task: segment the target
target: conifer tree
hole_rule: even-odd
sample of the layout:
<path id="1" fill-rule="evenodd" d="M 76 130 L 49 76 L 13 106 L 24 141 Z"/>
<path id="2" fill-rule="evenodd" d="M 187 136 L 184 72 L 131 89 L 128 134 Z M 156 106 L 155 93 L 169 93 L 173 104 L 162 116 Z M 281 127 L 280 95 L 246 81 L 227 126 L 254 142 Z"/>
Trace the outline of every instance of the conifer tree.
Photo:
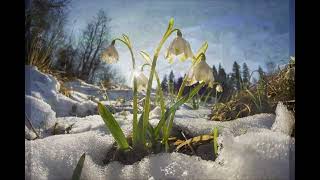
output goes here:
<path id="1" fill-rule="evenodd" d="M 174 74 L 172 70 L 171 71 L 169 75 L 168 88 L 169 93 L 173 94 L 174 92 Z"/>
<path id="2" fill-rule="evenodd" d="M 178 92 L 181 86 L 183 81 L 183 77 L 179 77 L 175 83 L 175 91 Z"/>
<path id="3" fill-rule="evenodd" d="M 243 88 L 244 86 L 244 88 L 248 88 L 248 87 L 250 84 L 250 71 L 246 63 L 243 63 L 242 70 Z"/>
<path id="4" fill-rule="evenodd" d="M 233 67 L 231 76 L 232 84 L 234 85 L 232 86 L 236 88 L 236 90 L 240 90 L 241 88 L 242 80 L 240 72 L 240 65 L 235 61 L 233 65 Z"/>
<path id="5" fill-rule="evenodd" d="M 168 92 L 168 84 L 167 75 L 165 75 L 161 83 L 161 87 L 163 91 L 164 92 Z"/>
<path id="6" fill-rule="evenodd" d="M 226 81 L 227 77 L 226 73 L 224 69 L 221 65 L 220 63 L 218 69 L 217 81 L 220 83 L 224 83 Z"/>
<path id="7" fill-rule="evenodd" d="M 213 72 L 213 75 L 216 80 L 218 73 L 218 72 L 214 64 L 212 68 Z"/>

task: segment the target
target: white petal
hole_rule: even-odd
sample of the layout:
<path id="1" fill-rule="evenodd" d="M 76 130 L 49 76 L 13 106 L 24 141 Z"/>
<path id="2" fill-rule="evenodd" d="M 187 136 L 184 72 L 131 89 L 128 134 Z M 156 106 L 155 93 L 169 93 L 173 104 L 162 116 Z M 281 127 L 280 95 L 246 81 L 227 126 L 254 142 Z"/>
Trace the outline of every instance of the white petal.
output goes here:
<path id="1" fill-rule="evenodd" d="M 102 53 L 101 58 L 103 60 L 110 64 L 117 62 L 119 58 L 118 52 L 117 51 L 113 45 L 111 45 Z"/>

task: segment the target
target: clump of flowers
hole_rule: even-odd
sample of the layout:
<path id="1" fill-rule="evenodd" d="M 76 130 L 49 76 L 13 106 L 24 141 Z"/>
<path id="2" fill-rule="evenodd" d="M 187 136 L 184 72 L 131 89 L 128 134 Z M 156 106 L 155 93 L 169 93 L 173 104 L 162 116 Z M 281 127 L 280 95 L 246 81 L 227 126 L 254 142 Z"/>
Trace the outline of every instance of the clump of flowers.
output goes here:
<path id="1" fill-rule="evenodd" d="M 116 47 L 116 42 L 121 42 L 127 46 L 132 56 L 133 77 L 133 119 L 132 123 L 133 128 L 132 137 L 130 137 L 130 142 L 125 136 L 118 123 L 108 109 L 102 104 L 98 102 L 98 107 L 99 113 L 102 117 L 107 127 L 117 142 L 118 149 L 124 152 L 136 152 L 136 149 L 148 151 L 151 149 L 156 152 L 156 147 L 165 147 L 167 152 L 169 148 L 168 141 L 172 127 L 173 121 L 177 108 L 193 97 L 204 85 L 208 84 L 209 87 L 213 87 L 214 81 L 212 70 L 205 61 L 205 53 L 209 44 L 205 42 L 195 55 L 192 53 L 190 45 L 182 36 L 181 30 L 173 28 L 174 21 L 171 17 L 168 27 L 156 49 L 152 59 L 150 57 L 148 53 L 141 51 L 142 56 L 146 62 L 141 68 L 141 70 L 136 70 L 135 58 L 132 49 L 132 45 L 128 36 L 125 35 L 121 38 L 114 39 L 109 47 L 102 53 L 101 58 L 103 60 L 110 64 L 118 61 L 119 57 Z M 158 87 L 161 87 L 159 77 L 156 71 L 156 65 L 158 56 L 163 45 L 170 35 L 175 32 L 177 32 L 177 37 L 171 42 L 165 57 L 172 63 L 174 56 L 181 56 L 179 59 L 183 61 L 190 58 L 192 60 L 193 64 L 190 70 L 189 76 L 186 76 L 180 88 L 174 104 L 169 107 L 165 106 L 162 89 L 159 88 L 161 113 L 160 120 L 156 127 L 149 125 L 150 99 L 153 78 L 155 77 L 157 81 Z M 137 92 L 140 90 L 145 90 L 146 94 L 144 100 L 144 109 L 138 120 L 138 104 Z M 182 93 L 186 85 L 190 85 L 195 82 L 200 82 L 190 93 L 183 97 L 182 98 Z M 147 65 L 150 67 L 150 73 L 148 79 L 143 72 L 143 67 Z M 191 80 L 192 83 L 187 83 Z"/>

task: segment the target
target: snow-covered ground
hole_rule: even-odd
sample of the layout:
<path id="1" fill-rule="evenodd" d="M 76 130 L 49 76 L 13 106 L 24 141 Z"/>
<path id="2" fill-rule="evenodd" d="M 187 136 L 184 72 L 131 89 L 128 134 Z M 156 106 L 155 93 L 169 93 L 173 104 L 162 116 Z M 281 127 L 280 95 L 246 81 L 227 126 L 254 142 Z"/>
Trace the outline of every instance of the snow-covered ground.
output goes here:
<path id="1" fill-rule="evenodd" d="M 58 92 L 59 84 L 52 76 L 41 73 L 34 68 L 26 67 L 26 72 L 32 72 L 33 78 L 29 81 L 31 85 L 26 93 L 26 103 L 31 109 L 27 113 L 32 123 L 46 133 L 37 140 L 25 140 L 25 179 L 70 179 L 80 157 L 83 153 L 87 154 L 82 172 L 81 179 L 233 179 L 294 179 L 295 147 L 295 139 L 290 136 L 294 123 L 294 117 L 283 104 L 279 103 L 275 114 L 260 114 L 226 122 L 208 121 L 206 116 L 210 113 L 210 109 L 203 107 L 197 110 L 191 110 L 183 106 L 176 112 L 176 117 L 174 121 L 174 127 L 182 130 L 190 135 L 209 134 L 214 127 L 219 127 L 219 143 L 224 147 L 219 149 L 219 155 L 216 161 L 207 161 L 195 156 L 191 156 L 179 153 L 162 153 L 148 156 L 132 165 L 123 165 L 118 162 L 112 162 L 107 165 L 103 165 L 102 161 L 114 142 L 113 138 L 99 115 L 81 114 L 81 110 L 85 111 L 92 107 L 84 103 L 96 104 L 89 100 L 73 100 L 64 96 Z M 115 112 L 115 118 L 127 136 L 132 131 L 132 114 L 128 111 Z M 151 114 L 151 125 L 159 121 L 159 111 L 157 107 Z M 77 108 L 78 115 L 71 114 L 68 108 L 71 104 L 82 108 Z M 55 128 L 58 135 L 50 134 L 53 124 L 57 124 Z M 90 93 L 73 88 L 74 91 L 87 95 Z M 106 105 L 115 104 L 115 101 L 104 101 Z M 31 134 L 30 129 L 26 128 L 26 137 Z M 63 134 L 70 127 L 67 134 Z M 93 85 L 92 89 L 97 89 Z"/>

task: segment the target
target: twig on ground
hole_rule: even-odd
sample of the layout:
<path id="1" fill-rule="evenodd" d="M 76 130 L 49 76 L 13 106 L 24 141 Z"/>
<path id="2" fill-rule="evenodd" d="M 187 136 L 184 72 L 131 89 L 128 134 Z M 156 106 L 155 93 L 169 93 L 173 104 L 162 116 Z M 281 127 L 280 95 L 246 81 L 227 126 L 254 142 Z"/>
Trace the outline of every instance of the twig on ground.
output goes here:
<path id="1" fill-rule="evenodd" d="M 26 120 L 27 120 L 33 132 L 36 134 L 36 138 L 32 139 L 34 140 L 40 137 L 36 130 L 34 128 L 29 118 L 28 119 L 28 115 L 25 113 Z"/>
<path id="2" fill-rule="evenodd" d="M 181 133 L 185 139 L 193 154 L 196 154 L 193 148 L 188 140 L 182 130 Z"/>

